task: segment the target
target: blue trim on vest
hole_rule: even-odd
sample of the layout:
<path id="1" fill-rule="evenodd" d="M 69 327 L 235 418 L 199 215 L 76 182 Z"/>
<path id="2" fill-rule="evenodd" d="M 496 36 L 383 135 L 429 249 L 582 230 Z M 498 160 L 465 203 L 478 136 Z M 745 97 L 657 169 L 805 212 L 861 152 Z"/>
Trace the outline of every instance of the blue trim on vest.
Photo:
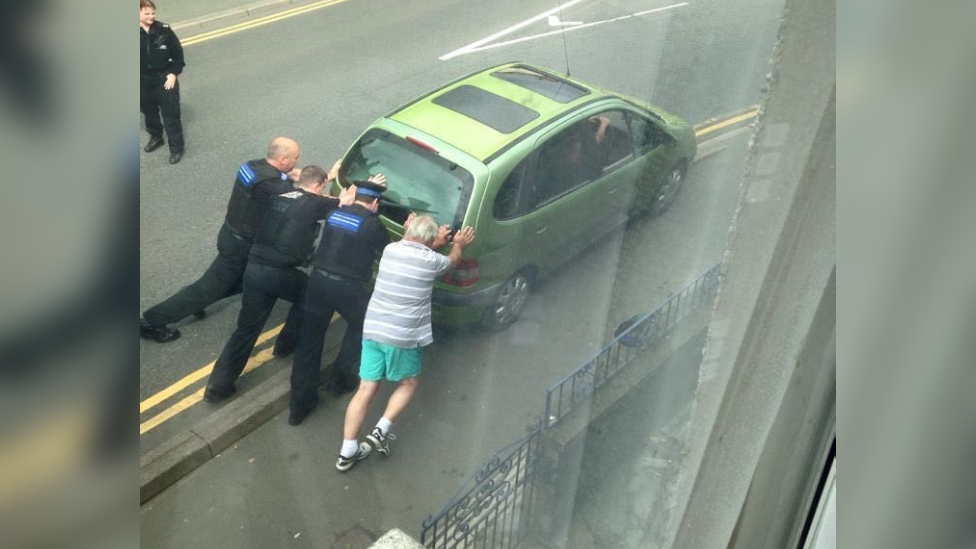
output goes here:
<path id="1" fill-rule="evenodd" d="M 333 210 L 327 219 L 326 224 L 337 229 L 355 233 L 359 232 L 364 219 L 358 216 L 337 210 Z"/>
<path id="2" fill-rule="evenodd" d="M 238 173 L 238 176 L 241 181 L 246 187 L 250 187 L 253 183 L 256 178 L 256 174 L 249 165 L 246 163 L 241 166 Z"/>

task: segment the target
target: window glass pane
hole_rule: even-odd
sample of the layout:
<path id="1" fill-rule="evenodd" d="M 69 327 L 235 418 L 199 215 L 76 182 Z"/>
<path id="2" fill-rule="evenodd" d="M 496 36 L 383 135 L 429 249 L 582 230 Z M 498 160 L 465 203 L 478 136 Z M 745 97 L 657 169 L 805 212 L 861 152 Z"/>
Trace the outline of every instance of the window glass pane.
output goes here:
<path id="1" fill-rule="evenodd" d="M 454 225 L 459 218 L 463 216 L 473 179 L 469 172 L 440 156 L 386 132 L 375 130 L 367 133 L 354 147 L 350 159 L 342 168 L 341 175 L 345 181 L 363 180 L 380 173 L 387 175 L 388 190 L 383 194 L 383 200 L 389 204 L 383 207 L 382 213 L 401 223 L 410 211 L 431 215 L 441 224 Z"/>
<path id="2" fill-rule="evenodd" d="M 528 206 L 523 184 L 531 159 L 530 157 L 519 164 L 506 179 L 499 190 L 494 203 L 494 215 L 498 220 L 510 219 L 527 212 Z"/>
<path id="3" fill-rule="evenodd" d="M 633 156 L 634 146 L 630 130 L 623 112 L 614 110 L 605 112 L 589 118 L 593 135 L 593 142 L 592 147 L 597 151 L 596 155 L 603 171 Z"/>
<path id="4" fill-rule="evenodd" d="M 628 113 L 632 133 L 636 148 L 640 151 L 647 151 L 653 149 L 667 141 L 667 134 L 660 129 L 655 122 L 637 114 Z"/>
<path id="5" fill-rule="evenodd" d="M 754 296 L 794 306 L 794 300 L 762 295 L 775 280 L 809 280 L 789 272 L 766 271 L 763 252 L 782 248 L 754 237 L 821 244 L 805 230 L 798 241 L 764 218 L 742 223 L 748 214 L 788 222 L 814 217 L 782 197 L 821 197 L 802 188 L 784 195 L 790 177 L 806 172 L 827 117 L 811 108 L 808 118 L 783 116 L 791 102 L 813 102 L 834 85 L 832 17 L 806 17 L 808 10 L 832 8 L 831 0 L 561 0 L 405 2 L 337 1 L 294 10 L 268 5 L 266 24 L 231 28 L 228 18 L 216 18 L 204 29 L 188 23 L 255 0 L 186 0 L 160 4 L 159 15 L 183 39 L 187 69 L 178 76 L 186 128 L 187 155 L 170 167 L 167 148 L 140 153 L 141 315 L 146 322 L 167 316 L 149 313 L 220 265 L 213 244 L 236 246 L 240 279 L 215 292 L 213 305 L 192 306 L 162 328 L 141 325 L 140 448 L 147 462 L 167 473 L 194 470 L 183 482 L 144 484 L 139 526 L 145 549 L 253 547 L 361 547 L 395 527 L 432 549 L 482 548 L 667 549 L 684 508 L 683 493 L 722 484 L 696 482 L 701 435 L 718 432 L 695 418 L 731 398 L 702 399 L 719 391 L 724 368 L 709 353 L 729 352 L 739 334 L 756 335 L 733 314 L 715 315 L 722 299 L 752 314 Z M 431 215 L 438 224 L 476 229 L 476 238 L 448 272 L 383 281 L 374 288 L 431 299 L 408 307 L 376 305 L 389 326 L 404 319 L 429 345 L 411 341 L 406 358 L 420 373 L 418 391 L 402 391 L 384 375 L 360 425 L 346 436 L 346 413 L 357 385 L 363 361 L 357 311 L 305 306 L 306 297 L 337 297 L 345 284 L 298 268 L 299 291 L 262 299 L 270 310 L 243 314 L 245 304 L 261 303 L 246 243 L 222 230 L 233 177 L 243 162 L 263 159 L 275 134 L 294 138 L 302 148 L 295 168 L 340 162 L 339 183 L 383 173 L 388 185 L 379 213 L 391 239 L 399 241 L 408 212 Z M 338 454 L 359 449 L 390 408 L 392 456 L 378 451 L 337 471 Z M 320 397 L 302 426 L 289 425 L 291 372 Z M 754 293 L 734 289 L 733 261 L 756 261 Z M 234 397 L 218 403 L 220 380 L 210 377 L 232 355 L 240 360 L 237 380 L 222 385 Z M 158 133 L 178 150 L 169 122 L 147 119 L 141 146 Z M 756 341 L 756 350 L 791 338 L 799 322 L 775 322 L 783 337 Z M 827 32 L 832 40 L 786 43 L 792 33 Z M 173 47 L 148 41 L 143 52 L 164 59 Z M 441 266 L 453 247 L 420 251 Z M 349 298 L 365 309 L 375 294 L 364 290 Z M 168 466 L 179 449 L 193 464 Z M 266 170 L 274 184 L 292 189 L 271 167 Z M 833 246 L 826 241 L 814 258 L 828 258 Z M 797 247 L 794 267 L 812 258 Z M 803 71 L 784 72 L 791 55 Z M 302 327 L 285 323 L 302 311 Z M 725 443 L 750 443 L 748 434 Z M 147 88 L 157 75 L 142 75 Z"/>
<path id="6" fill-rule="evenodd" d="M 515 102 L 480 88 L 468 85 L 463 85 L 433 99 L 433 103 L 448 108 L 484 124 L 502 133 L 511 133 L 539 116 L 539 113 Z"/>

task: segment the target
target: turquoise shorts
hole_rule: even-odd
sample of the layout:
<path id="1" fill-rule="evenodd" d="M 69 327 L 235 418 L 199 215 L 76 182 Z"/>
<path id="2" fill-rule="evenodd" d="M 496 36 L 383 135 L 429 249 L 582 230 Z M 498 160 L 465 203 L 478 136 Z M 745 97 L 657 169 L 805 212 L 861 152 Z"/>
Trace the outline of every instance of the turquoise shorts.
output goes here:
<path id="1" fill-rule="evenodd" d="M 371 340 L 364 340 L 362 347 L 360 378 L 366 381 L 379 381 L 385 378 L 395 383 L 407 378 L 419 376 L 421 369 L 422 347 L 405 349 Z"/>

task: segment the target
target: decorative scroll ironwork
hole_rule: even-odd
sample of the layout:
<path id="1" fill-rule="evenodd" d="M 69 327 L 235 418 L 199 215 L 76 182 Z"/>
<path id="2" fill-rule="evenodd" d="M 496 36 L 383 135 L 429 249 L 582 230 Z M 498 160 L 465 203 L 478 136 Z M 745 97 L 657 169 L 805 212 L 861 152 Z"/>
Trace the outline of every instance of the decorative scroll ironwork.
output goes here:
<path id="1" fill-rule="evenodd" d="M 491 456 L 470 478 L 465 481 L 450 502 L 437 514 L 428 516 L 422 523 L 421 542 L 426 549 L 445 549 L 464 548 L 477 546 L 489 549 L 512 549 L 524 538 L 531 515 L 533 498 L 532 481 L 538 467 L 541 425 L 528 436 Z"/>
<path id="2" fill-rule="evenodd" d="M 577 405 L 588 400 L 596 390 L 641 353 L 668 334 L 684 316 L 700 306 L 710 303 L 718 291 L 720 270 L 717 264 L 673 295 L 652 312 L 634 317 L 620 325 L 615 332 L 615 338 L 591 359 L 555 383 L 547 390 L 543 425 L 548 428 L 554 426 Z"/>

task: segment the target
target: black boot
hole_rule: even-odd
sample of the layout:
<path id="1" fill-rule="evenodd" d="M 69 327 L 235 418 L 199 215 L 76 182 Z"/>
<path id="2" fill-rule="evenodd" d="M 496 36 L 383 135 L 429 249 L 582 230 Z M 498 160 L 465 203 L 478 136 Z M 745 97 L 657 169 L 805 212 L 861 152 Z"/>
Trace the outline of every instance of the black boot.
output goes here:
<path id="1" fill-rule="evenodd" d="M 227 399 L 234 395 L 236 392 L 236 388 L 232 385 L 229 391 L 218 391 L 211 388 L 207 387 L 204 394 L 204 400 L 209 403 L 218 403 Z"/>
<path id="2" fill-rule="evenodd" d="M 288 424 L 292 426 L 300 425 L 305 418 L 318 406 L 318 398 L 310 404 L 297 408 L 292 407 L 288 420 Z"/>
<path id="3" fill-rule="evenodd" d="M 165 142 L 162 137 L 151 137 L 151 138 L 143 150 L 147 153 L 151 152 L 161 147 Z"/>
<path id="4" fill-rule="evenodd" d="M 177 329 L 168 327 L 164 325 L 155 326 L 150 324 L 144 319 L 140 317 L 140 335 L 142 338 L 151 339 L 160 343 L 167 343 L 175 340 L 179 338 L 181 334 Z"/>

